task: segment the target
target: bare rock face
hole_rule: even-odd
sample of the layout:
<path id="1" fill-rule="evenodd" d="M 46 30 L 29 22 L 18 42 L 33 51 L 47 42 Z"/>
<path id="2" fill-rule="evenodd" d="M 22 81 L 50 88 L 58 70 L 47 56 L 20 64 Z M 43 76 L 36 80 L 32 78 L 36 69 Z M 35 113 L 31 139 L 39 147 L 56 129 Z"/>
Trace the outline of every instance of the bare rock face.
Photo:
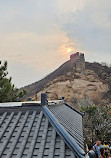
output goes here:
<path id="1" fill-rule="evenodd" d="M 111 107 L 111 67 L 103 66 L 101 64 L 97 63 L 96 62 L 92 63 L 85 62 L 85 58 L 83 53 L 81 53 L 77 52 L 70 55 L 70 60 L 61 65 L 60 67 L 50 74 L 41 80 L 23 88 L 28 92 L 24 99 L 26 99 L 31 96 L 33 100 L 40 100 L 41 93 L 45 92 L 46 93 L 48 94 L 48 99 L 50 100 L 61 99 L 63 95 L 64 96 L 66 101 L 72 103 L 76 104 L 76 99 L 81 99 L 83 103 L 85 98 L 86 100 L 86 96 L 90 99 L 92 100 L 95 105 L 110 105 Z M 88 102 L 90 101 L 85 101 Z"/>
<path id="2" fill-rule="evenodd" d="M 85 75 L 81 75 L 80 73 L 76 73 L 78 76 L 77 80 L 74 76 L 71 76 L 71 73 L 68 73 L 68 77 L 67 79 L 63 76 L 57 78 L 50 83 L 44 90 L 37 93 L 38 99 L 39 101 L 40 97 L 40 94 L 43 92 L 47 93 L 48 95 L 49 100 L 61 99 L 62 97 L 63 96 L 64 96 L 66 101 L 69 102 L 71 102 L 71 100 L 78 99 L 82 99 L 86 97 L 87 96 L 96 104 L 100 102 L 102 102 L 101 101 L 103 94 L 107 92 L 108 90 L 108 86 L 107 84 L 103 84 L 95 74 L 92 70 L 86 70 L 85 73 Z"/>

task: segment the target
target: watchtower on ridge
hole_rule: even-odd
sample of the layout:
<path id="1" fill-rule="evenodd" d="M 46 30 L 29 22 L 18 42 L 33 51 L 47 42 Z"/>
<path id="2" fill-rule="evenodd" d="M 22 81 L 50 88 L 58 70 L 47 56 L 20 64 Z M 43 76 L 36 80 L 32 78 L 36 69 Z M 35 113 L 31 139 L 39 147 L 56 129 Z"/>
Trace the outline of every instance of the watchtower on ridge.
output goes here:
<path id="1" fill-rule="evenodd" d="M 80 72 L 80 73 L 85 71 L 85 58 L 83 53 L 78 52 L 76 53 L 72 53 L 70 56 L 70 60 L 73 65 L 75 70 L 78 72 Z"/>

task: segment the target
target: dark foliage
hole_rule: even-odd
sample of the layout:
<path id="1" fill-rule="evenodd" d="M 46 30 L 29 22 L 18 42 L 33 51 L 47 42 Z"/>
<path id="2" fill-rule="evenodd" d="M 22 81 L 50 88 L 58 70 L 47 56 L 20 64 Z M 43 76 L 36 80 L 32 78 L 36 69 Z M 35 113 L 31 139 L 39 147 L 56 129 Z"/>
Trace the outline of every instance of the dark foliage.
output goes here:
<path id="1" fill-rule="evenodd" d="M 23 90 L 18 93 L 18 89 L 16 88 L 15 88 L 14 84 L 11 83 L 11 77 L 9 78 L 7 78 L 8 73 L 7 70 L 7 62 L 5 61 L 2 65 L 2 62 L 0 62 L 0 100 L 1 104 L 3 102 L 10 102 L 19 101 L 21 97 L 22 98 L 26 93 L 26 92 L 27 91 Z"/>

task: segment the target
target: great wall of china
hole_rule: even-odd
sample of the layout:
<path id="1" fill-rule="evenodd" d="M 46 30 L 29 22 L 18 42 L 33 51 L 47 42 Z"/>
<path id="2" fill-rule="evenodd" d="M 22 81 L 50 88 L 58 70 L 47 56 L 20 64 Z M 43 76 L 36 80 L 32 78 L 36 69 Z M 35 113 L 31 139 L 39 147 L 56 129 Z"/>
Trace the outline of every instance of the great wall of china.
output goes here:
<path id="1" fill-rule="evenodd" d="M 77 52 L 78 53 L 74 53 L 70 55 L 70 60 L 73 65 L 74 69 L 75 71 L 76 69 L 76 71 L 81 73 L 85 71 L 85 58 L 83 53 Z"/>

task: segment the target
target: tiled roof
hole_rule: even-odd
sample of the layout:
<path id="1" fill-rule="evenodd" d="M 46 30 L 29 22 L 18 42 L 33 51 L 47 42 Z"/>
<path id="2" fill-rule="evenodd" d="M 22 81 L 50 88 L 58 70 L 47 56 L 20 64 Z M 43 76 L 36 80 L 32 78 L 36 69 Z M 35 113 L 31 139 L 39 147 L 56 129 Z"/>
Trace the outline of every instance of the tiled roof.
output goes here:
<path id="1" fill-rule="evenodd" d="M 60 105 L 54 106 L 50 106 L 48 107 L 50 110 L 58 120 L 59 121 L 61 125 L 63 125 L 67 132 L 70 133 L 70 134 L 74 139 L 78 145 L 82 148 L 84 148 L 83 137 L 82 121 L 82 114 L 81 114 L 74 110 L 68 107 L 67 104 L 62 104 Z"/>
<path id="2" fill-rule="evenodd" d="M 67 139 L 70 135 L 66 138 L 66 136 L 62 136 L 56 126 L 52 121 L 51 123 L 51 116 L 47 116 L 45 109 L 46 107 L 42 110 L 40 106 L 27 106 L 29 107 L 9 108 L 0 108 L 0 158 L 35 158 L 33 157 L 40 158 L 72 158 L 79 157 L 76 153 L 78 149 L 76 147 L 73 151 L 73 145 L 75 145 L 72 140 L 68 143 Z M 61 132 L 63 131 L 64 132 L 65 131 L 64 127 L 61 126 Z M 54 116 L 50 110 L 49 111 L 53 118 Z M 58 120 L 54 121 L 59 125 L 59 124 Z M 83 155 L 80 157 L 84 157 Z M 67 136 L 67 131 L 66 134 Z"/>

